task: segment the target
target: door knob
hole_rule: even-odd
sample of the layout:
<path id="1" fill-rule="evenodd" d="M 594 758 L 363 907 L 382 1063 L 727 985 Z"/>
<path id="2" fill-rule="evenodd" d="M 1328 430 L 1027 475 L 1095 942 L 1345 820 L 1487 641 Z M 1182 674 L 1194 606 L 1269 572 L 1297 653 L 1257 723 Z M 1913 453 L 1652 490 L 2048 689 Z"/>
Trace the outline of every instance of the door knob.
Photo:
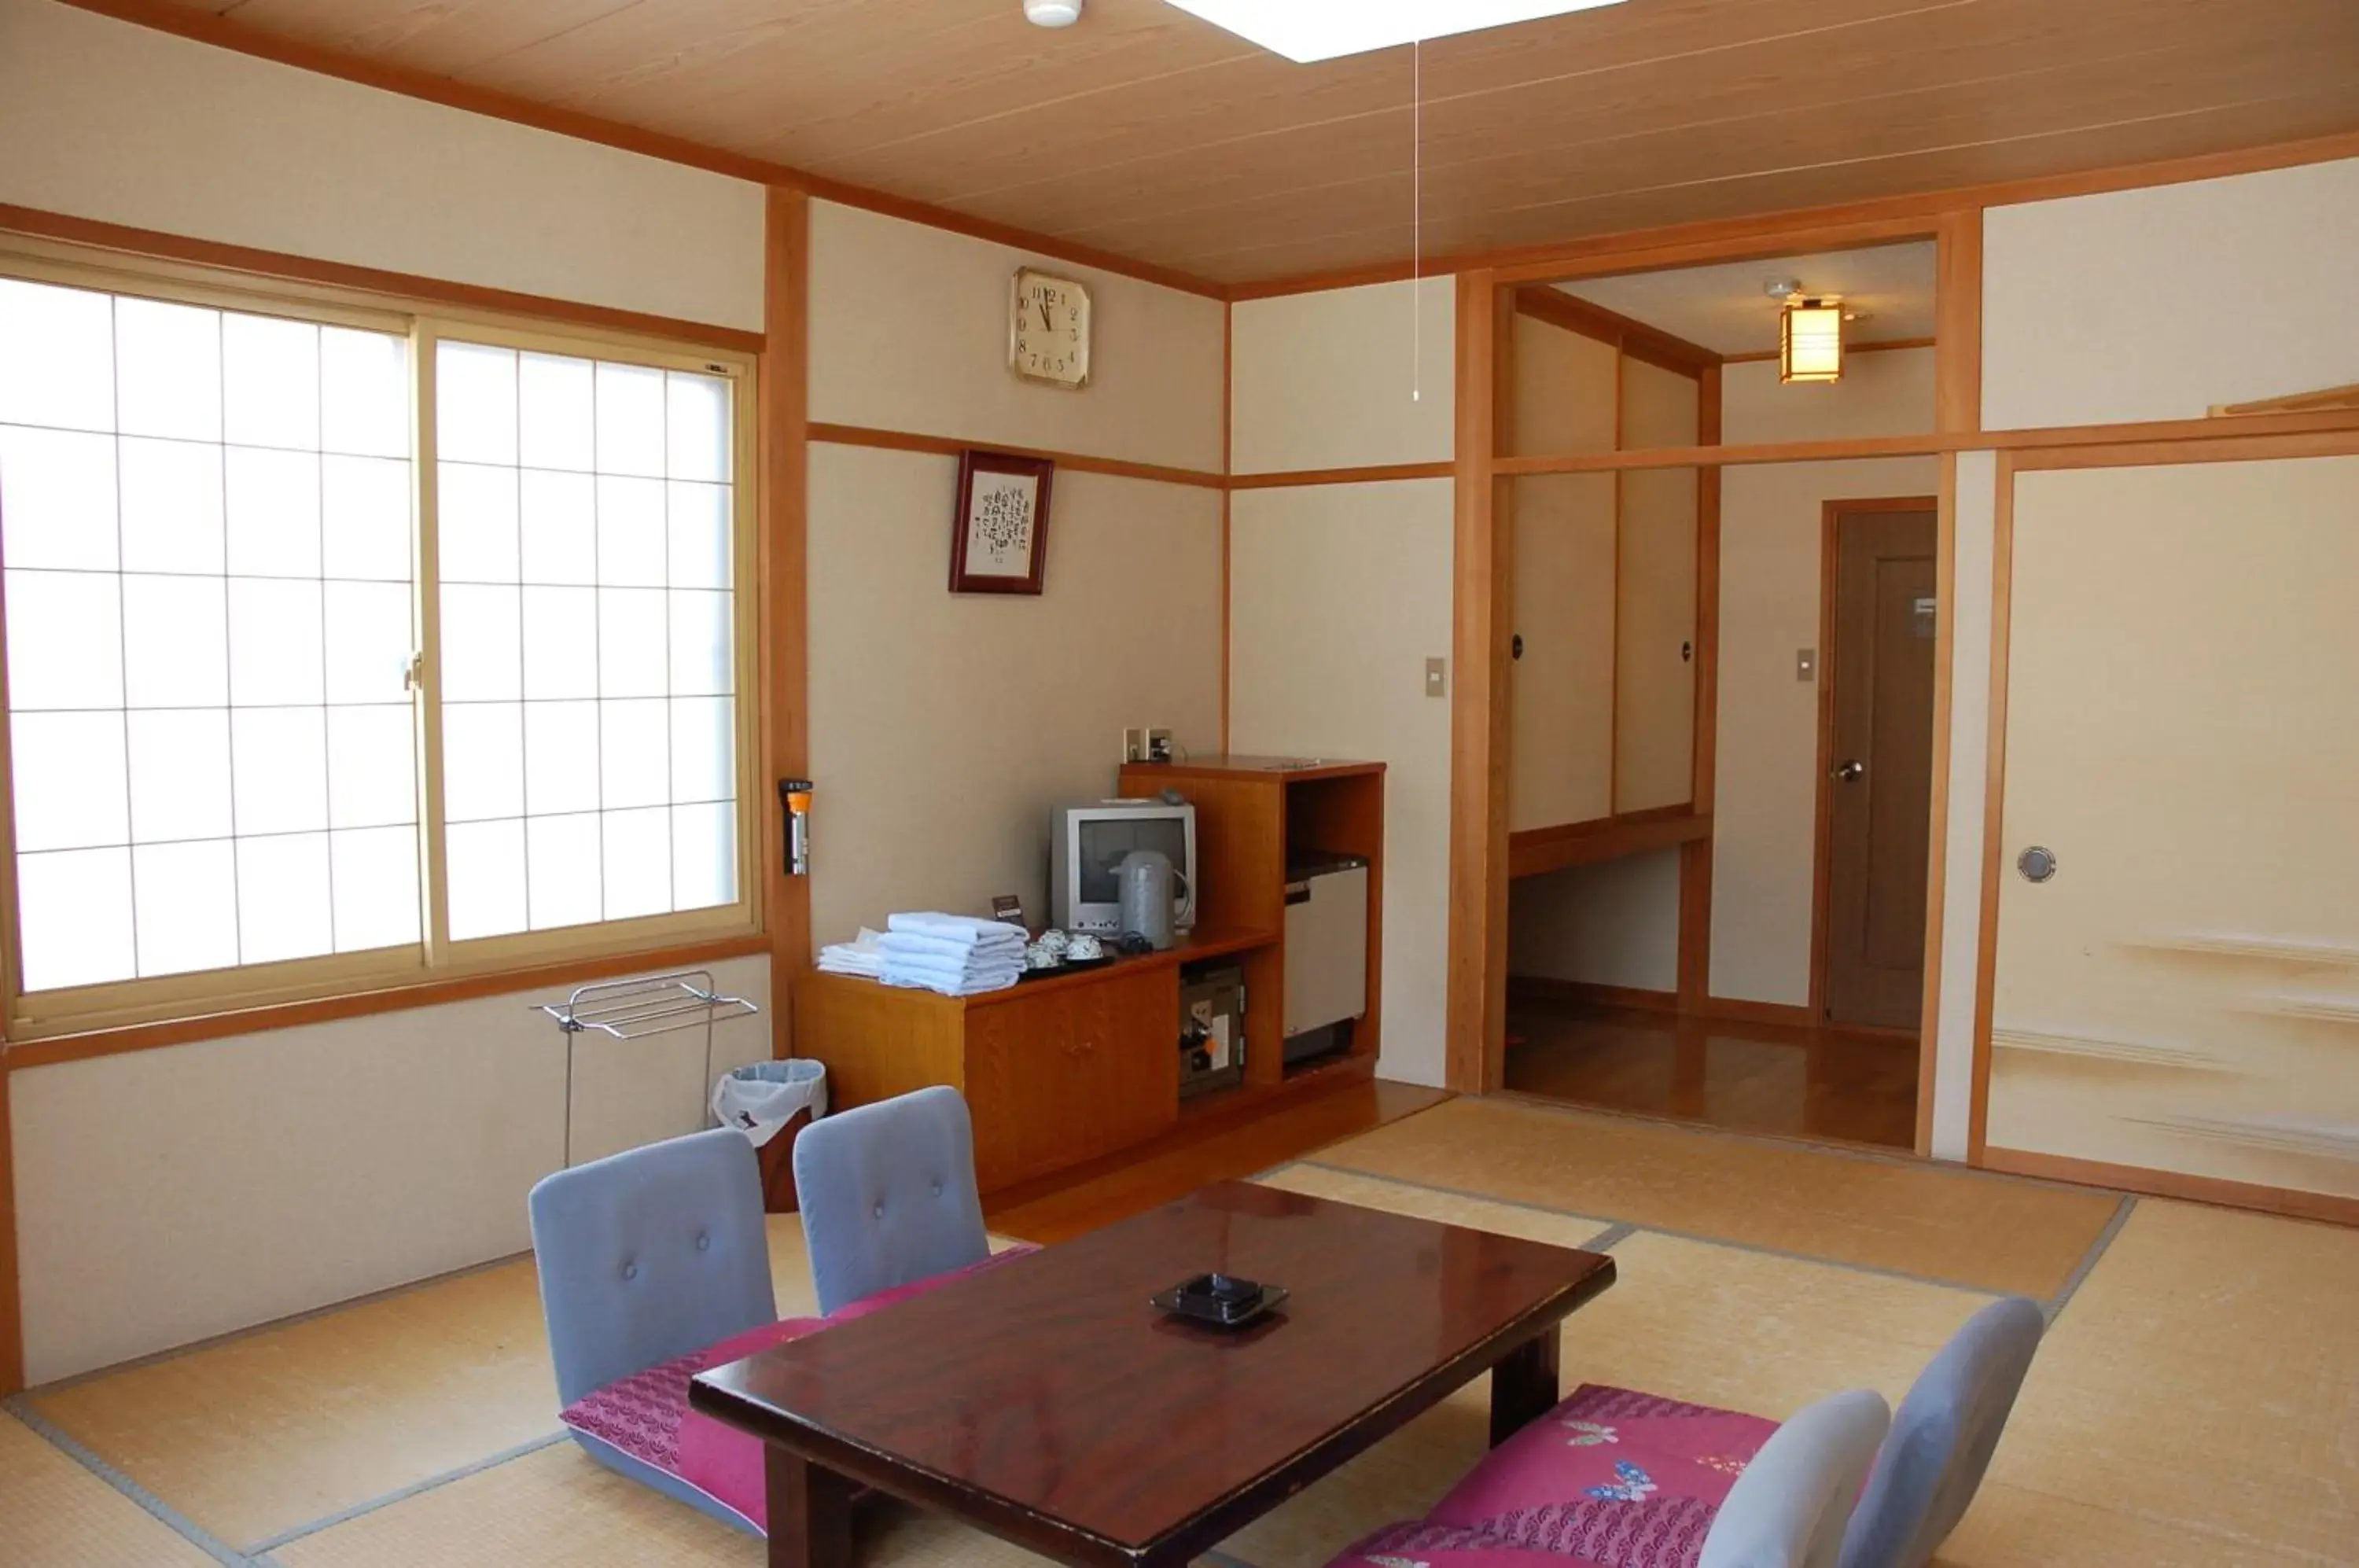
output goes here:
<path id="1" fill-rule="evenodd" d="M 1849 783 L 1858 781 L 1866 776 L 1867 767 L 1864 762 L 1857 759 L 1847 759 L 1833 768 L 1830 776 L 1839 781 Z"/>

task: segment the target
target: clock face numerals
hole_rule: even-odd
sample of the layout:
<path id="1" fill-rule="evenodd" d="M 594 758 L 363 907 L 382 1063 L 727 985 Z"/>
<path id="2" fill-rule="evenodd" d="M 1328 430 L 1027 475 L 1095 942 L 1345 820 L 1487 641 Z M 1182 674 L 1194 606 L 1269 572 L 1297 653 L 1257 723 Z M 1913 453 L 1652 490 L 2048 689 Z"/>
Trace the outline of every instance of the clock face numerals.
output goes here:
<path id="1" fill-rule="evenodd" d="M 1069 280 L 1027 270 L 1016 273 L 1012 295 L 1011 365 L 1018 375 L 1071 389 L 1085 385 L 1090 374 L 1091 299 L 1086 288 Z"/>

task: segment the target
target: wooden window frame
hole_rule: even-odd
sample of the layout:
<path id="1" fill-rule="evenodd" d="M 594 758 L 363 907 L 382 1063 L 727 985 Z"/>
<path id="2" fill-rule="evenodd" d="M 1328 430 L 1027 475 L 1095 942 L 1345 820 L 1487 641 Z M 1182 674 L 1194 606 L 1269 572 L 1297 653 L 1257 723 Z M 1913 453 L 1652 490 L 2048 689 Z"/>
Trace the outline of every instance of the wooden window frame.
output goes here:
<path id="1" fill-rule="evenodd" d="M 98 1053 L 226 1032 L 208 1022 L 240 1018 L 239 1030 L 497 991 L 500 977 L 544 985 L 573 973 L 624 973 L 638 959 L 667 963 L 764 951 L 764 819 L 758 808 L 763 751 L 758 357 L 747 352 L 572 321 L 555 321 L 428 300 L 270 279 L 7 234 L 0 236 L 0 277 L 399 334 L 408 342 L 411 384 L 415 605 L 424 678 L 413 702 L 418 728 L 420 937 L 413 945 L 26 993 L 21 984 L 13 790 L 7 725 L 0 723 L 0 994 L 11 1057 Z M 723 376 L 733 382 L 731 485 L 734 780 L 737 795 L 737 899 L 726 906 L 452 942 L 450 937 L 443 808 L 435 449 L 434 354 L 445 340 Z M 7 712 L 5 659 L 0 657 L 0 715 Z"/>

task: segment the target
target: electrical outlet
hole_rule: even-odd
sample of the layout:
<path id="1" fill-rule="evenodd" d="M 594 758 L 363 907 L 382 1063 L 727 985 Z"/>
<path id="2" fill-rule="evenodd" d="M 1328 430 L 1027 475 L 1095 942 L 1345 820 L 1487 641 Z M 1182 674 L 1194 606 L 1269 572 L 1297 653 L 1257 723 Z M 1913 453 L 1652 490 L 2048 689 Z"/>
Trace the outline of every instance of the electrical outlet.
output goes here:
<path id="1" fill-rule="evenodd" d="M 1147 760 L 1147 731 L 1141 728 L 1125 728 L 1123 758 L 1125 763 L 1142 763 Z"/>
<path id="2" fill-rule="evenodd" d="M 1448 693 L 1447 659 L 1440 658 L 1430 658 L 1425 662 L 1424 692 L 1428 698 L 1446 698 Z"/>
<path id="3" fill-rule="evenodd" d="M 1168 728 L 1150 728 L 1146 731 L 1146 758 L 1150 762 L 1169 764 L 1176 759 L 1174 732 Z"/>
<path id="4" fill-rule="evenodd" d="M 1817 677 L 1819 659 L 1817 648 L 1803 648 L 1798 650 L 1796 661 L 1796 680 L 1800 682 L 1814 682 Z"/>

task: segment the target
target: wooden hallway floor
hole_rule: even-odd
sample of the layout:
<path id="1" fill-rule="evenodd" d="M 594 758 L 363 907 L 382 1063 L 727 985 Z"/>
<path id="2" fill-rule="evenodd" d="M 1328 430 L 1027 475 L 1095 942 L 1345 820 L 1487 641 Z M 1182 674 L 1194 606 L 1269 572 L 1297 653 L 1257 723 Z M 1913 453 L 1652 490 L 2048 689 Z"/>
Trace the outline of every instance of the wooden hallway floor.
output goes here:
<path id="1" fill-rule="evenodd" d="M 1516 992 L 1510 994 L 1506 1089 L 1585 1106 L 1661 1116 L 1729 1129 L 1904 1149 L 1914 1148 L 1919 1069 L 1915 1037 L 1699 1018 Z"/>

